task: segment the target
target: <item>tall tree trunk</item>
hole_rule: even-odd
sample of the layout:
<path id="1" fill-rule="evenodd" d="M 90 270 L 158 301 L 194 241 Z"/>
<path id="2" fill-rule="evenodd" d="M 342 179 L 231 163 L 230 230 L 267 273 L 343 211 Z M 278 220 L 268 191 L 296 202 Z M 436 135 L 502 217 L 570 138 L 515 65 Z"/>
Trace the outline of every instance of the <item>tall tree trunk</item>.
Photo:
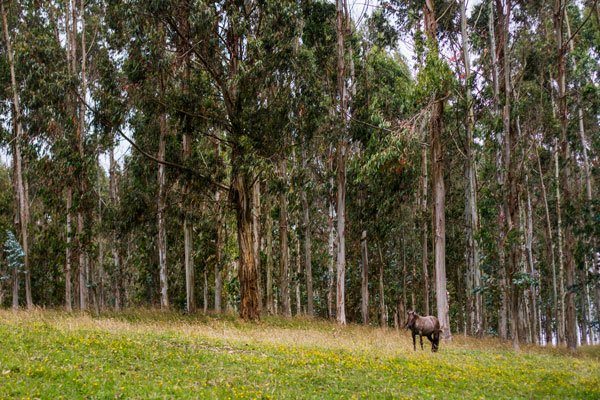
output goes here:
<path id="1" fill-rule="evenodd" d="M 215 201 L 217 209 L 216 243 L 216 260 L 214 268 L 214 309 L 216 313 L 220 313 L 222 310 L 222 298 L 223 276 L 223 255 L 225 242 L 224 227 L 225 222 L 222 201 L 223 194 L 222 194 L 221 189 L 217 189 L 215 196 Z M 216 147 L 217 159 L 220 159 L 219 146 L 217 143 Z"/>
<path id="2" fill-rule="evenodd" d="M 290 284 L 289 271 L 289 255 L 288 236 L 287 185 L 287 166 L 285 157 L 283 157 L 280 162 L 279 168 L 280 170 L 280 176 L 284 183 L 284 189 L 279 193 L 280 215 L 279 225 L 280 241 L 280 267 L 279 286 L 281 310 L 282 315 L 287 316 L 291 316 Z"/>
<path id="3" fill-rule="evenodd" d="M 275 313 L 275 309 L 273 289 L 273 222 L 271 213 L 267 211 L 266 216 L 265 232 L 266 236 L 266 305 L 267 313 L 271 315 Z M 270 207 L 266 207 L 266 210 L 270 210 Z"/>
<path id="4" fill-rule="evenodd" d="M 195 291 L 195 274 L 193 256 L 193 239 L 192 237 L 193 227 L 189 217 L 187 208 L 184 201 L 183 218 L 184 254 L 185 286 L 186 284 L 186 311 L 193 314 L 196 310 Z M 186 131 L 183 135 L 182 144 L 183 150 L 182 154 L 184 163 L 190 158 L 192 153 L 191 138 L 188 132 L 189 127 L 186 127 Z M 185 197 L 189 196 L 190 188 L 188 183 L 184 181 L 183 188 L 183 192 Z M 188 124 L 187 119 L 185 124 Z"/>
<path id="5" fill-rule="evenodd" d="M 27 184 L 24 169 L 24 163 L 21 150 L 25 142 L 25 136 L 23 131 L 21 117 L 20 98 L 16 78 L 13 50 L 7 20 L 7 11 L 3 1 L 1 7 L 3 30 L 7 56 L 10 72 L 12 99 L 12 126 L 14 134 L 13 145 L 13 176 L 15 187 L 15 202 L 18 208 L 17 217 L 22 249 L 24 253 L 23 267 L 25 278 L 26 303 L 28 309 L 32 309 L 33 305 L 31 290 L 31 274 L 29 260 L 29 238 L 28 234 L 29 214 L 29 206 Z M 18 272 L 15 268 L 13 275 L 13 308 L 18 308 L 18 297 L 19 285 Z"/>
<path id="6" fill-rule="evenodd" d="M 441 135 L 443 131 L 442 121 L 444 104 L 442 99 L 436 98 L 431 106 L 430 123 L 429 122 L 431 146 L 433 199 L 434 203 L 434 246 L 436 281 L 436 300 L 438 317 L 442 331 L 442 337 L 447 340 L 452 338 L 450 330 L 448 298 L 446 284 L 445 247 L 445 200 L 444 167 L 444 154 Z M 424 6 L 425 26 L 427 35 L 432 47 L 429 51 L 438 52 L 437 43 L 437 22 L 432 0 L 426 0 Z M 440 97 L 442 93 L 436 93 L 436 96 Z"/>
<path id="7" fill-rule="evenodd" d="M 84 232 L 85 224 L 85 195 L 87 191 L 87 171 L 85 159 L 85 144 L 86 128 L 85 115 L 86 107 L 83 101 L 79 99 L 79 115 L 78 124 L 76 130 L 77 145 L 81 166 L 81 174 L 79 178 L 79 202 L 77 212 L 77 229 L 79 260 L 79 297 L 81 310 L 86 310 L 88 306 L 88 286 L 90 286 L 87 259 L 87 239 Z M 79 19 L 81 27 L 81 61 L 80 72 L 81 80 L 80 95 L 82 99 L 85 99 L 87 91 L 87 64 L 86 62 L 87 54 L 85 28 L 85 2 L 81 0 L 80 5 Z M 75 25 L 74 29 L 78 29 Z"/>
<path id="8" fill-rule="evenodd" d="M 169 308 L 168 286 L 167 267 L 167 251 L 166 212 L 166 177 L 165 164 L 158 164 L 158 194 L 157 198 L 158 218 L 158 240 L 159 262 L 160 296 L 161 309 L 165 310 Z M 165 113 L 161 112 L 159 119 L 160 131 L 158 157 L 160 161 L 165 161 L 166 145 L 166 140 L 168 132 L 167 122 Z"/>
<path id="9" fill-rule="evenodd" d="M 563 165 L 560 182 L 563 189 L 563 199 L 566 205 L 570 205 L 574 198 L 572 184 L 572 162 L 567 134 L 568 123 L 566 91 L 566 53 L 567 47 L 563 39 L 563 25 L 566 12 L 567 0 L 555 0 L 554 7 L 554 24 L 558 57 L 558 71 L 557 75 L 558 85 L 559 118 L 561 129 L 560 146 Z M 568 292 L 566 294 L 566 304 L 565 333 L 568 350 L 575 351 L 577 346 L 577 327 L 575 297 L 573 287 L 575 280 L 575 271 L 573 250 L 574 244 L 573 224 L 570 218 L 565 220 L 564 235 L 564 262 Z"/>
<path id="10" fill-rule="evenodd" d="M 586 198 L 588 210 L 588 218 L 592 218 L 593 212 L 592 183 L 591 171 L 588 153 L 588 141 L 584 123 L 584 116 L 583 109 L 581 105 L 581 92 L 576 84 L 576 101 L 578 121 L 579 134 L 582 150 L 582 166 L 584 174 L 586 189 Z M 574 40 L 569 40 L 569 49 L 572 55 L 572 62 L 574 70 L 575 74 L 578 68 L 574 52 Z M 590 246 L 593 250 L 597 248 L 597 239 L 593 230 L 590 234 Z M 592 256 L 594 261 L 594 265 L 600 267 L 600 254 L 596 251 L 592 251 Z M 567 36 L 571 38 L 571 31 L 569 22 L 568 13 L 564 13 L 567 31 Z"/>
<path id="11" fill-rule="evenodd" d="M 517 133 L 511 126 L 511 114 L 512 86 L 510 74 L 509 29 L 512 4 L 511 0 L 506 0 L 503 11 L 501 2 L 497 2 L 501 40 L 501 55 L 503 71 L 504 95 L 504 101 L 502 114 L 503 128 L 503 144 L 502 148 L 504 165 L 505 170 L 503 184 L 503 199 L 505 210 L 505 217 L 506 235 L 503 246 L 508 246 L 508 272 L 506 278 L 511 282 L 507 284 L 508 292 L 511 308 L 510 317 L 512 342 L 514 350 L 519 350 L 519 309 L 520 291 L 513 278 L 515 274 L 519 271 L 520 247 L 515 241 L 509 239 L 513 231 L 520 228 L 519 215 L 519 189 L 517 173 L 516 147 L 518 143 Z"/>
<path id="12" fill-rule="evenodd" d="M 369 271 L 368 249 L 367 242 L 367 231 L 363 229 L 361 236 L 361 249 L 362 271 L 361 296 L 361 312 L 362 316 L 363 324 L 367 325 L 369 322 L 369 308 L 368 310 L 369 302 L 368 277 Z"/>
<path id="13" fill-rule="evenodd" d="M 542 191 L 542 199 L 544 206 L 545 218 L 545 222 L 544 226 L 545 230 L 545 250 L 547 262 L 550 264 L 552 272 L 552 288 L 554 316 L 558 322 L 559 320 L 559 306 L 557 284 L 556 266 L 555 257 L 554 245 L 550 215 L 547 197 L 547 193 L 542 170 L 539 152 L 536 145 L 536 154 L 538 170 L 540 178 L 540 184 Z M 547 321 L 548 325 L 551 326 L 551 321 Z"/>
<path id="14" fill-rule="evenodd" d="M 297 230 L 295 236 L 294 234 L 296 245 L 296 255 L 295 259 L 296 263 L 296 278 L 294 281 L 296 300 L 296 315 L 301 315 L 302 313 L 301 287 L 301 282 L 300 278 L 302 273 L 302 265 L 300 247 L 300 239 Z"/>
<path id="15" fill-rule="evenodd" d="M 337 44 L 337 88 L 340 124 L 341 128 L 340 137 L 337 143 L 337 172 L 336 176 L 337 192 L 337 233 L 338 241 L 336 267 L 337 271 L 336 294 L 336 319 L 339 324 L 346 325 L 345 304 L 345 287 L 346 253 L 345 239 L 346 209 L 346 166 L 348 147 L 347 133 L 348 117 L 348 91 L 346 85 L 346 60 L 345 37 L 348 32 L 347 4 L 345 0 L 336 0 L 336 22 Z"/>
<path id="16" fill-rule="evenodd" d="M 382 249 L 380 244 L 378 244 L 379 260 L 379 287 L 380 323 L 381 327 L 387 327 L 387 318 L 385 302 L 384 269 L 385 265 L 383 257 Z"/>
<path id="17" fill-rule="evenodd" d="M 121 260 L 119 248 L 119 241 L 117 235 L 117 229 L 115 224 L 112 228 L 111 241 L 111 248 L 113 260 L 114 301 L 114 306 L 116 311 L 120 310 L 122 301 L 121 298 Z M 109 192 L 112 209 L 115 211 L 118 205 L 117 176 L 116 165 L 114 155 L 114 145 L 111 149 L 109 157 Z"/>
<path id="18" fill-rule="evenodd" d="M 497 241 L 500 285 L 500 306 L 498 320 L 498 331 L 501 339 L 506 340 L 508 336 L 507 323 L 508 304 L 507 283 L 506 258 L 504 246 L 506 231 L 504 220 L 506 219 L 504 205 L 500 203 L 499 210 L 499 232 Z M 490 50 L 492 68 L 494 104 L 494 111 L 496 116 L 500 116 L 500 78 L 498 56 L 496 41 L 496 35 L 494 11 L 494 2 L 489 2 L 489 9 L 488 26 L 490 41 Z M 504 178 L 504 167 L 503 152 L 498 150 L 496 159 L 497 181 L 499 186 L 502 186 Z M 497 140 L 500 148 L 503 145 L 501 137 Z"/>
<path id="19" fill-rule="evenodd" d="M 481 285 L 481 279 L 479 246 L 475 237 L 479 228 L 479 222 L 477 208 L 477 196 L 475 163 L 473 153 L 473 132 L 475 123 L 472 94 L 470 60 L 470 46 L 467 31 L 466 0 L 460 0 L 461 14 L 461 29 L 462 45 L 465 74 L 465 99 L 468 111 L 465 120 L 466 139 L 465 150 L 465 195 L 466 199 L 465 206 L 465 223 L 466 245 L 467 275 L 466 279 L 467 285 L 467 297 L 469 320 L 468 330 L 473 334 L 478 335 L 482 334 L 482 313 L 483 305 L 481 293 L 478 289 Z"/>
<path id="20" fill-rule="evenodd" d="M 420 222 L 422 254 L 421 258 L 422 266 L 423 292 L 424 315 L 430 315 L 430 308 L 429 255 L 428 245 L 429 241 L 428 226 L 429 226 L 428 209 L 428 187 L 427 142 L 425 126 L 422 126 L 421 133 L 421 164 L 420 189 Z M 425 118 L 422 124 L 425 125 Z"/>
<path id="21" fill-rule="evenodd" d="M 559 269 L 558 276 L 559 298 L 558 317 L 558 343 L 565 343 L 565 298 L 564 275 L 564 242 L 562 216 L 562 201 L 559 180 L 560 182 L 559 163 L 559 149 L 558 140 L 556 140 L 554 146 L 554 162 L 555 170 L 556 192 L 556 203 L 557 225 L 558 253 L 558 265 Z"/>
<path id="22" fill-rule="evenodd" d="M 258 276 L 257 281 L 259 300 L 259 308 L 258 313 L 262 312 L 263 297 L 262 284 L 262 279 L 260 257 L 260 244 L 261 240 L 260 231 L 261 195 L 260 184 L 260 180 L 256 179 L 252 187 L 253 204 L 252 211 L 253 241 L 253 252 Z"/>
<path id="23" fill-rule="evenodd" d="M 334 207 L 332 199 L 329 199 L 328 210 L 327 226 L 328 236 L 328 275 L 327 303 L 328 307 L 328 318 L 333 319 L 335 315 L 334 300 L 334 295 L 335 277 L 334 273 L 335 255 L 334 249 L 335 245 L 334 211 Z M 329 187 L 333 187 L 332 183 Z"/>
<path id="24" fill-rule="evenodd" d="M 533 225 L 533 212 L 529 186 L 529 180 L 528 175 L 526 175 L 525 186 L 527 190 L 526 197 L 527 204 L 526 211 L 526 224 L 525 228 L 526 236 L 525 245 L 526 251 L 526 256 L 528 271 L 531 277 L 540 277 L 535 268 L 533 249 L 534 226 Z M 529 288 L 529 299 L 531 306 L 531 313 L 530 315 L 532 331 L 532 339 L 535 344 L 539 344 L 539 335 L 537 322 L 539 318 L 537 313 L 538 309 L 537 300 L 537 290 L 535 285 L 531 285 Z"/>
<path id="25" fill-rule="evenodd" d="M 72 188 L 68 186 L 66 197 L 66 238 L 65 261 L 65 307 L 66 311 L 71 312 L 72 310 L 72 211 Z"/>
<path id="26" fill-rule="evenodd" d="M 310 220 L 310 210 L 308 202 L 308 198 L 306 189 L 303 185 L 301 189 L 302 213 L 302 222 L 304 233 L 304 266 L 306 278 L 307 304 L 307 314 L 310 316 L 314 316 L 313 290 L 312 264 L 312 244 Z M 302 169 L 306 175 L 307 173 L 307 166 L 306 145 L 303 145 L 301 152 L 302 162 Z"/>
<path id="27" fill-rule="evenodd" d="M 236 211 L 237 231 L 240 261 L 239 262 L 238 272 L 240 287 L 240 306 L 239 313 L 241 318 L 247 320 L 258 320 L 260 317 L 259 309 L 258 274 L 254 257 L 252 217 L 252 187 L 253 178 L 247 169 L 241 169 L 241 155 L 238 148 L 232 148 L 232 185 L 231 189 L 232 202 Z"/>

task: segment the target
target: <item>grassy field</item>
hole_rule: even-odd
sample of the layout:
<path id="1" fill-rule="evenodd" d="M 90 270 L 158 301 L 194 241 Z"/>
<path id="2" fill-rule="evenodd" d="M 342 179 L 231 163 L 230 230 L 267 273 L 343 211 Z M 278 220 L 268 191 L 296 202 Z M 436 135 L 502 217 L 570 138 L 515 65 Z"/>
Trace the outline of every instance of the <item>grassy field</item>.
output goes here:
<path id="1" fill-rule="evenodd" d="M 561 398 L 600 399 L 600 347 L 582 347 L 574 356 L 561 349 L 524 348 L 518 355 L 507 345 L 491 339 L 479 340 L 456 336 L 451 343 L 442 342 L 440 352 L 421 351 L 413 352 L 411 338 L 407 331 L 384 330 L 357 326 L 340 327 L 324 321 L 269 318 L 254 324 L 241 322 L 234 317 L 183 316 L 178 314 L 143 311 L 104 315 L 100 317 L 51 311 L 0 311 L 0 398 L 220 398 L 437 398 L 441 399 L 462 398 Z"/>

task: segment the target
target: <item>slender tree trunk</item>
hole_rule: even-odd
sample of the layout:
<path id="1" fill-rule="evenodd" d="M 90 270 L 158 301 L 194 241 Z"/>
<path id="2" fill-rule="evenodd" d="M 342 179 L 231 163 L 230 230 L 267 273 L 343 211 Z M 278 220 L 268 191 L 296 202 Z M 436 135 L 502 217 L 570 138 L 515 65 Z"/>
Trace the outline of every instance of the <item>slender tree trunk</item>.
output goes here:
<path id="1" fill-rule="evenodd" d="M 345 287 L 346 253 L 345 241 L 346 209 L 346 166 L 348 147 L 347 135 L 348 115 L 348 91 L 346 85 L 346 52 L 344 40 L 348 30 L 348 25 L 346 8 L 347 8 L 346 0 L 336 0 L 336 10 L 337 54 L 337 84 L 341 130 L 339 139 L 337 145 L 337 172 L 336 176 L 337 192 L 337 232 L 338 242 L 336 266 L 337 270 L 336 295 L 336 317 L 338 324 L 346 325 L 345 304 Z"/>
<path id="2" fill-rule="evenodd" d="M 533 213 L 529 187 L 529 178 L 526 174 L 526 184 L 525 186 L 527 190 L 526 197 L 527 204 L 526 211 L 526 221 L 525 230 L 526 234 L 525 247 L 526 251 L 525 251 L 528 269 L 530 276 L 539 278 L 539 275 L 535 269 L 535 264 L 534 260 L 533 247 L 534 228 L 533 223 Z M 535 344 L 539 344 L 539 333 L 537 329 L 538 314 L 537 313 L 538 308 L 537 303 L 536 287 L 532 284 L 529 288 L 529 299 L 531 307 L 530 321 L 532 329 L 532 340 Z"/>
<path id="3" fill-rule="evenodd" d="M 385 266 L 381 245 L 378 245 L 379 259 L 380 263 L 379 270 L 379 287 L 380 323 L 381 327 L 387 327 L 387 316 L 385 302 L 384 270 Z"/>
<path id="4" fill-rule="evenodd" d="M 499 207 L 499 234 L 497 239 L 500 286 L 501 295 L 498 322 L 498 329 L 499 335 L 502 340 L 506 340 L 508 336 L 507 323 L 508 304 L 507 285 L 506 256 L 503 242 L 504 243 L 506 236 L 506 230 L 504 222 L 506 217 L 503 203 Z M 494 10 L 494 2 L 489 2 L 489 9 L 488 26 L 490 41 L 490 50 L 492 68 L 494 104 L 494 109 L 495 115 L 500 116 L 500 77 L 497 46 L 496 45 L 496 36 Z M 502 186 L 504 179 L 504 167 L 503 152 L 498 150 L 496 161 L 498 186 Z M 498 143 L 502 148 L 502 139 L 498 138 Z"/>
<path id="5" fill-rule="evenodd" d="M 470 46 L 467 31 L 466 4 L 465 0 L 460 0 L 461 14 L 461 30 L 463 57 L 465 70 L 465 99 L 468 111 L 465 120 L 466 139 L 465 166 L 465 229 L 467 246 L 465 255 L 467 262 L 467 300 L 469 319 L 468 331 L 479 336 L 482 332 L 482 311 L 483 305 L 481 293 L 478 289 L 481 285 L 481 280 L 479 246 L 475 238 L 479 227 L 477 207 L 477 196 L 475 164 L 473 153 L 473 133 L 475 122 L 471 89 L 470 50 Z"/>
<path id="6" fill-rule="evenodd" d="M 165 164 L 158 164 L 158 194 L 157 198 L 158 218 L 158 240 L 159 262 L 160 292 L 161 309 L 165 310 L 169 308 L 168 286 L 167 267 L 167 251 L 166 212 L 166 177 Z M 159 160 L 164 161 L 165 159 L 167 131 L 168 131 L 166 116 L 163 111 L 159 117 L 160 131 L 158 157 Z"/>
<path id="7" fill-rule="evenodd" d="M 282 158 L 280 162 L 280 174 L 281 178 L 284 182 L 284 188 L 279 195 L 280 211 L 279 231 L 280 235 L 280 289 L 280 295 L 281 313 L 285 316 L 291 316 L 290 286 L 289 271 L 289 257 L 288 234 L 287 190 L 287 166 L 285 158 Z"/>
<path id="8" fill-rule="evenodd" d="M 121 298 L 121 260 L 119 248 L 119 243 L 116 226 L 112 226 L 111 244 L 111 248 L 113 260 L 113 274 L 114 284 L 115 310 L 120 311 L 122 301 Z M 110 150 L 109 173 L 109 190 L 111 205 L 115 211 L 118 205 L 117 176 L 116 165 L 114 157 L 114 146 Z"/>
<path id="9" fill-rule="evenodd" d="M 296 300 L 296 315 L 301 315 L 302 313 L 301 288 L 301 284 L 300 277 L 302 273 L 302 265 L 300 247 L 300 238 L 297 232 L 295 236 L 294 234 L 296 245 L 296 255 L 295 259 L 296 263 L 296 278 L 294 281 Z"/>
<path id="10" fill-rule="evenodd" d="M 203 313 L 207 315 L 208 309 L 208 297 L 209 299 L 208 290 L 208 270 L 206 267 L 203 272 Z"/>
<path id="11" fill-rule="evenodd" d="M 425 117 L 421 129 L 421 164 L 420 189 L 421 193 L 420 200 L 420 210 L 421 238 L 422 254 L 421 258 L 422 266 L 423 292 L 424 315 L 430 315 L 430 308 L 429 255 L 428 245 L 429 241 L 428 224 L 429 226 L 428 209 L 428 185 L 427 142 L 425 126 Z"/>
<path id="12" fill-rule="evenodd" d="M 71 312 L 72 310 L 72 240 L 72 215 L 71 211 L 72 207 L 72 188 L 68 186 L 66 197 L 66 239 L 65 262 L 65 307 L 66 311 Z"/>
<path id="13" fill-rule="evenodd" d="M 258 281 L 257 281 L 259 296 L 259 313 L 262 313 L 263 298 L 262 279 L 260 251 L 261 235 L 260 229 L 261 209 L 261 189 L 260 180 L 256 179 L 252 187 L 253 202 L 252 213 L 253 235 L 253 249 L 257 272 L 258 274 Z"/>
<path id="14" fill-rule="evenodd" d="M 561 171 L 560 181 L 563 192 L 563 200 L 567 206 L 574 200 L 572 186 L 572 163 L 567 133 L 568 124 L 566 90 L 566 45 L 563 40 L 563 23 L 566 14 L 565 10 L 567 3 L 563 0 L 555 0 L 554 7 L 554 24 L 558 57 L 558 67 L 557 80 L 558 85 L 559 119 L 561 128 L 560 145 L 563 167 Z M 574 259 L 573 254 L 574 244 L 573 225 L 570 219 L 567 219 L 564 229 L 564 265 L 566 276 L 566 283 L 568 290 L 565 299 L 566 303 L 565 334 L 568 350 L 575 351 L 577 346 L 577 329 L 575 295 L 573 288 L 575 277 Z"/>
<path id="15" fill-rule="evenodd" d="M 328 287 L 327 294 L 328 316 L 331 320 L 335 317 L 334 297 L 335 275 L 334 276 L 335 253 L 334 254 L 335 240 L 334 217 L 334 206 L 332 201 L 330 199 L 328 206 L 328 256 Z M 330 187 L 334 187 L 332 183 Z"/>
<path id="16" fill-rule="evenodd" d="M 564 257 L 563 234 L 562 214 L 560 185 L 559 162 L 559 152 L 558 141 L 555 141 L 554 150 L 555 182 L 556 180 L 556 204 L 557 226 L 558 252 L 558 276 L 559 302 L 557 322 L 558 326 L 558 343 L 565 343 L 565 299 L 564 276 Z"/>
<path id="17" fill-rule="evenodd" d="M 87 191 L 87 186 L 86 182 L 87 170 L 85 166 L 85 141 L 86 131 L 85 112 L 86 110 L 84 102 L 79 100 L 79 118 L 76 130 L 77 146 L 81 167 L 81 175 L 79 178 L 79 202 L 77 212 L 77 229 L 79 260 L 79 290 L 80 310 L 87 310 L 89 293 L 88 294 L 89 279 L 87 259 L 87 244 L 88 240 L 85 236 L 85 195 Z M 80 97 L 85 98 L 87 91 L 87 65 L 86 61 L 87 55 L 85 28 L 85 11 L 84 7 L 85 3 L 81 0 L 80 5 L 79 21 L 81 26 L 81 59 L 80 74 L 81 78 Z M 72 28 L 77 29 L 76 25 Z"/>
<path id="18" fill-rule="evenodd" d="M 218 189 L 215 195 L 215 202 L 217 206 L 217 210 L 216 245 L 216 260 L 214 268 L 215 289 L 214 290 L 214 309 L 216 313 L 220 313 L 222 310 L 222 298 L 223 276 L 223 255 L 225 238 L 224 231 L 224 214 L 222 204 L 222 193 L 220 189 Z M 217 144 L 217 154 L 219 153 Z M 217 159 L 221 156 L 217 155 Z"/>
<path id="19" fill-rule="evenodd" d="M 406 317 L 405 313 L 407 305 L 407 274 L 406 251 L 406 247 L 404 238 L 401 239 L 402 247 L 402 258 L 403 256 L 402 264 L 402 288 L 401 307 L 398 308 L 401 310 L 400 320 L 401 320 L 403 327 L 404 325 L 405 317 Z M 412 311 L 415 311 L 413 306 Z"/>
<path id="20" fill-rule="evenodd" d="M 275 313 L 275 309 L 273 289 L 273 222 L 271 213 L 267 211 L 266 214 L 266 224 L 265 228 L 266 240 L 266 305 L 267 313 L 271 315 Z M 270 209 L 270 207 L 266 207 L 266 211 Z"/>
<path id="21" fill-rule="evenodd" d="M 306 277 L 307 305 L 307 314 L 314 317 L 313 290 L 312 263 L 312 243 L 310 221 L 310 211 L 307 193 L 304 185 L 301 189 L 302 213 L 302 222 L 304 233 L 304 265 Z M 302 170 L 307 174 L 308 172 L 306 150 L 306 145 L 303 145 L 301 153 L 302 161 Z"/>
<path id="22" fill-rule="evenodd" d="M 547 262 L 550 264 L 552 272 L 552 287 L 554 315 L 558 323 L 559 320 L 559 306 L 557 285 L 557 281 L 555 257 L 554 245 L 550 215 L 547 197 L 547 193 L 542 170 L 539 152 L 536 145 L 536 154 L 538 170 L 540 178 L 540 184 L 542 191 L 542 200 L 544 205 L 545 217 L 545 249 Z M 551 326 L 551 321 L 548 321 L 549 326 Z"/>
<path id="23" fill-rule="evenodd" d="M 29 260 L 29 238 L 28 234 L 29 214 L 29 206 L 27 184 L 24 169 L 25 162 L 22 157 L 22 147 L 25 142 L 25 136 L 22 127 L 20 101 L 16 77 L 13 50 L 7 20 L 7 11 L 2 1 L 1 7 L 3 30 L 7 56 L 10 72 L 12 99 L 12 126 L 14 134 L 13 145 L 13 176 L 15 187 L 15 202 L 18 208 L 17 217 L 22 249 L 24 253 L 23 267 L 25 278 L 26 303 L 28 309 L 32 309 L 33 305 L 31 290 L 31 274 Z M 13 275 L 13 308 L 18 308 L 18 298 L 19 284 L 18 273 L 15 268 Z"/>
<path id="24" fill-rule="evenodd" d="M 361 248 L 362 270 L 361 297 L 361 312 L 362 316 L 363 324 L 368 325 L 369 323 L 369 293 L 368 286 L 369 264 L 368 256 L 367 235 L 367 231 L 363 229 L 361 236 Z"/>
<path id="25" fill-rule="evenodd" d="M 578 121 L 579 134 L 582 150 L 582 166 L 585 178 L 586 192 L 586 197 L 588 209 L 588 218 L 592 218 L 593 212 L 592 184 L 591 171 L 588 153 L 588 141 L 585 129 L 583 109 L 581 105 L 581 92 L 577 84 L 576 97 L 576 102 Z M 577 64 L 574 52 L 574 40 L 569 40 L 569 49 L 572 54 L 572 62 L 575 74 L 577 71 Z M 597 249 L 597 240 L 594 231 L 591 231 L 589 241 L 592 249 Z M 595 265 L 600 267 L 600 254 L 596 251 L 592 251 L 592 255 Z M 567 31 L 567 36 L 571 38 L 571 31 L 569 22 L 568 13 L 564 13 Z"/>
<path id="26" fill-rule="evenodd" d="M 186 205 L 184 204 L 183 215 L 184 257 L 184 262 L 186 289 L 186 309 L 188 313 L 192 313 L 196 311 L 196 305 L 194 287 L 195 289 L 195 274 L 193 256 L 193 241 L 192 237 L 193 227 L 191 221 L 190 223 Z M 182 145 L 183 149 L 183 158 L 184 164 L 191 156 L 192 151 L 191 144 L 191 139 L 187 131 L 183 135 L 183 141 Z M 189 184 L 185 181 L 183 188 L 184 196 L 187 197 L 190 191 Z"/>

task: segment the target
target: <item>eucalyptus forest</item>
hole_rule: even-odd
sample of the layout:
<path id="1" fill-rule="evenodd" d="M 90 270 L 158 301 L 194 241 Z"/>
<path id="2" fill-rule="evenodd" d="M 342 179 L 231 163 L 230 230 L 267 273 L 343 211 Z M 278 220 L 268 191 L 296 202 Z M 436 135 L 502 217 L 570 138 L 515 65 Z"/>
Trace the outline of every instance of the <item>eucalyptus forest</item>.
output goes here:
<path id="1" fill-rule="evenodd" d="M 445 342 L 460 335 L 500 338 L 517 349 L 527 345 L 554 345 L 572 350 L 600 342 L 600 6 L 597 0 L 390 0 L 386 1 L 310 0 L 1 0 L 0 83 L 0 307 L 19 309 L 60 309 L 94 315 L 138 309 L 157 309 L 189 315 L 235 315 L 245 323 L 275 316 L 330 321 L 341 328 L 347 324 L 403 328 L 408 310 L 438 317 Z"/>

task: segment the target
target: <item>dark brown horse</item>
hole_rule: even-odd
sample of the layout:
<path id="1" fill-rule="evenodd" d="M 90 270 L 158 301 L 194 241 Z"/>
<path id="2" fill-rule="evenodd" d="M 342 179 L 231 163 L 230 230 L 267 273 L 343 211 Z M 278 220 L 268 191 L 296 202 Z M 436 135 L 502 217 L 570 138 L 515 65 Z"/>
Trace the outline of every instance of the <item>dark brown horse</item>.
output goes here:
<path id="1" fill-rule="evenodd" d="M 407 322 L 405 327 L 411 330 L 414 350 L 416 351 L 416 335 L 420 335 L 420 344 L 423 351 L 423 336 L 426 336 L 432 344 L 431 352 L 437 352 L 439 345 L 440 334 L 442 331 L 438 319 L 433 316 L 421 316 L 413 311 L 409 311 L 407 315 Z"/>

